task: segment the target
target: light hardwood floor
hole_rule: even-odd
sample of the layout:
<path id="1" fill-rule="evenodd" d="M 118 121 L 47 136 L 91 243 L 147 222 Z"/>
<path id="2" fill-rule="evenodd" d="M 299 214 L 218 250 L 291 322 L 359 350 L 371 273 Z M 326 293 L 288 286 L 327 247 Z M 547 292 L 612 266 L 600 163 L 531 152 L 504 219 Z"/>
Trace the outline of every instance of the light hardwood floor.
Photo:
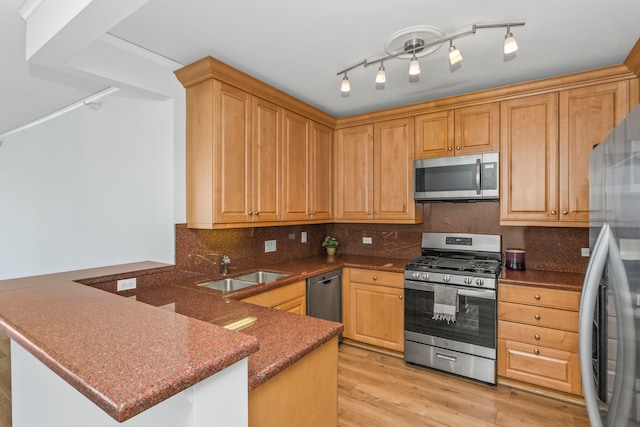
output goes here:
<path id="1" fill-rule="evenodd" d="M 407 365 L 402 359 L 342 344 L 339 349 L 338 399 L 339 413 L 339 427 L 475 426 L 507 426 L 511 427 L 526 426 L 564 427 L 589 426 L 586 410 L 582 407 L 502 386 L 491 386 L 447 375 L 412 365 Z M 11 427 L 10 383 L 10 340 L 0 333 L 0 427 Z"/>
<path id="2" fill-rule="evenodd" d="M 341 343 L 339 351 L 339 371 L 338 376 L 339 398 L 339 427 L 355 427 L 466 426 L 506 426 L 510 427 L 527 426 L 564 427 L 589 426 L 588 417 L 584 407 L 514 389 L 503 385 L 493 386 L 444 374 L 414 365 L 407 365 L 404 360 L 347 345 Z"/>

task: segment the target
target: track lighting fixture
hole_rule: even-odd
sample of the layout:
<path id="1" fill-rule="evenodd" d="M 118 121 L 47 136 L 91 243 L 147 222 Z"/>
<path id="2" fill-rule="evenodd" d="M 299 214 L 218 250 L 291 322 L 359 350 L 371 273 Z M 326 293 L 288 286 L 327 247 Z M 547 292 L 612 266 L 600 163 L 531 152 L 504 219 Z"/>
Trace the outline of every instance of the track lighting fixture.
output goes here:
<path id="1" fill-rule="evenodd" d="M 461 61 L 463 58 L 460 52 L 457 48 L 457 47 L 453 45 L 453 39 L 451 39 L 450 42 L 449 53 L 449 57 L 450 65 L 453 65 Z"/>
<path id="2" fill-rule="evenodd" d="M 341 92 L 346 94 L 350 92 L 350 83 L 347 74 L 347 72 L 344 72 L 344 76 L 341 85 Z"/>
<path id="3" fill-rule="evenodd" d="M 350 92 L 350 86 L 347 72 L 362 66 L 366 67 L 373 64 L 380 63 L 375 80 L 378 85 L 386 82 L 386 75 L 383 61 L 391 59 L 410 59 L 409 70 L 410 77 L 414 77 L 420 74 L 420 68 L 419 57 L 423 57 L 434 52 L 444 43 L 449 42 L 448 52 L 450 65 L 458 64 L 463 58 L 461 53 L 453 43 L 453 40 L 471 35 L 475 35 L 478 29 L 501 28 L 507 28 L 503 46 L 505 56 L 514 53 L 518 48 L 515 38 L 511 32 L 511 27 L 524 26 L 525 22 L 510 22 L 508 23 L 484 24 L 474 24 L 470 30 L 448 36 L 444 36 L 442 32 L 433 27 L 412 27 L 394 34 L 394 36 L 401 35 L 409 35 L 407 40 L 396 50 L 388 50 L 386 45 L 397 42 L 399 38 L 393 38 L 387 41 L 385 48 L 387 55 L 383 57 L 371 60 L 365 59 L 353 65 L 338 72 L 337 75 L 343 75 L 341 90 L 344 95 Z M 415 35 L 418 31 L 411 31 L 416 28 L 420 28 L 430 36 L 436 35 L 435 39 Z M 409 79 L 413 82 L 417 79 Z"/>
<path id="4" fill-rule="evenodd" d="M 504 41 L 504 54 L 507 55 L 515 52 L 518 50 L 518 46 L 515 38 L 513 35 L 510 31 L 510 25 L 507 25 L 507 29 Z"/>
<path id="5" fill-rule="evenodd" d="M 381 62 L 380 66 L 376 74 L 375 82 L 378 84 L 384 84 L 386 81 L 386 75 L 384 65 L 382 61 Z"/>
<path id="6" fill-rule="evenodd" d="M 409 67 L 409 75 L 411 76 L 415 76 L 420 74 L 420 65 L 418 60 L 416 56 L 414 51 Z"/>

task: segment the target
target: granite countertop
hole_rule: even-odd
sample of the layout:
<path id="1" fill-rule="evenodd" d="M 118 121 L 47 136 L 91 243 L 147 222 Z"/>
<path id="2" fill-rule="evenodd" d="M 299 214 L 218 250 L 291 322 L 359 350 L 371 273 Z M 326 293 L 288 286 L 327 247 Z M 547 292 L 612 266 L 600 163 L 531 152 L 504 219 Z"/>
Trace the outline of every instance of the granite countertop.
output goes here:
<path id="1" fill-rule="evenodd" d="M 499 278 L 499 283 L 520 285 L 527 286 L 534 286 L 581 292 L 584 278 L 584 273 L 557 272 L 553 271 L 535 270 L 527 269 L 523 271 L 503 269 Z"/>
<path id="2" fill-rule="evenodd" d="M 94 281 L 103 282 L 105 277 L 114 278 L 173 270 L 175 266 L 152 262 L 135 263 L 0 281 L 0 291 L 3 303 L 0 307 L 0 329 L 117 421 L 124 421 L 172 396 L 240 360 L 249 356 L 249 390 L 253 389 L 340 333 L 343 328 L 341 324 L 252 305 L 237 300 L 315 275 L 344 267 L 375 269 L 402 273 L 407 260 L 341 255 L 332 259 L 322 256 L 293 260 L 261 268 L 290 273 L 287 278 L 224 295 L 218 291 L 198 287 L 194 284 L 203 278 L 185 277 L 158 287 L 115 294 L 86 286 Z M 257 317 L 256 323 L 238 332 L 219 327 L 235 320 L 249 316 Z"/>

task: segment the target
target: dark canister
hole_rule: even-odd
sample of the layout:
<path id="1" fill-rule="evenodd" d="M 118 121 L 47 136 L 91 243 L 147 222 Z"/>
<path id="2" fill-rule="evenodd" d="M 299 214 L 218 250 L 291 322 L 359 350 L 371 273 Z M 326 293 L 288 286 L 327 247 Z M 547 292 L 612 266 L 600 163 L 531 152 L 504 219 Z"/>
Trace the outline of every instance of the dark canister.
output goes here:
<path id="1" fill-rule="evenodd" d="M 505 249 L 505 268 L 513 270 L 525 270 L 525 250 L 513 248 Z"/>

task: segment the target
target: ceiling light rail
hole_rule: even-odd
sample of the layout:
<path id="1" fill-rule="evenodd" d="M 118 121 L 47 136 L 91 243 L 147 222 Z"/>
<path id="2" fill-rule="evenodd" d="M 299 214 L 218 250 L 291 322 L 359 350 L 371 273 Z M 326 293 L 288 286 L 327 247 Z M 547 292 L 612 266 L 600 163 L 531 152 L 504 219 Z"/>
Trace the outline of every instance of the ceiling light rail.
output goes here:
<path id="1" fill-rule="evenodd" d="M 506 28 L 506 33 L 503 44 L 503 51 L 505 55 L 514 53 L 518 48 L 515 38 L 511 32 L 511 27 L 524 26 L 526 22 L 510 22 L 506 23 L 480 24 L 474 24 L 470 30 L 461 32 L 426 43 L 423 39 L 417 38 L 411 38 L 404 42 L 404 50 L 371 60 L 365 59 L 342 70 L 335 74 L 339 76 L 342 75 L 341 90 L 344 93 L 349 93 L 350 89 L 350 84 L 347 73 L 357 68 L 361 67 L 365 68 L 371 65 L 380 63 L 376 77 L 376 84 L 383 83 L 386 81 L 386 76 L 383 62 L 392 59 L 407 59 L 398 57 L 410 54 L 410 63 L 409 74 L 414 77 L 420 73 L 420 68 L 418 59 L 416 54 L 421 52 L 428 48 L 449 42 L 449 56 L 450 64 L 453 65 L 459 62 L 463 59 L 461 54 L 457 47 L 453 44 L 454 40 L 468 36 L 475 35 L 478 29 L 501 28 Z"/>

